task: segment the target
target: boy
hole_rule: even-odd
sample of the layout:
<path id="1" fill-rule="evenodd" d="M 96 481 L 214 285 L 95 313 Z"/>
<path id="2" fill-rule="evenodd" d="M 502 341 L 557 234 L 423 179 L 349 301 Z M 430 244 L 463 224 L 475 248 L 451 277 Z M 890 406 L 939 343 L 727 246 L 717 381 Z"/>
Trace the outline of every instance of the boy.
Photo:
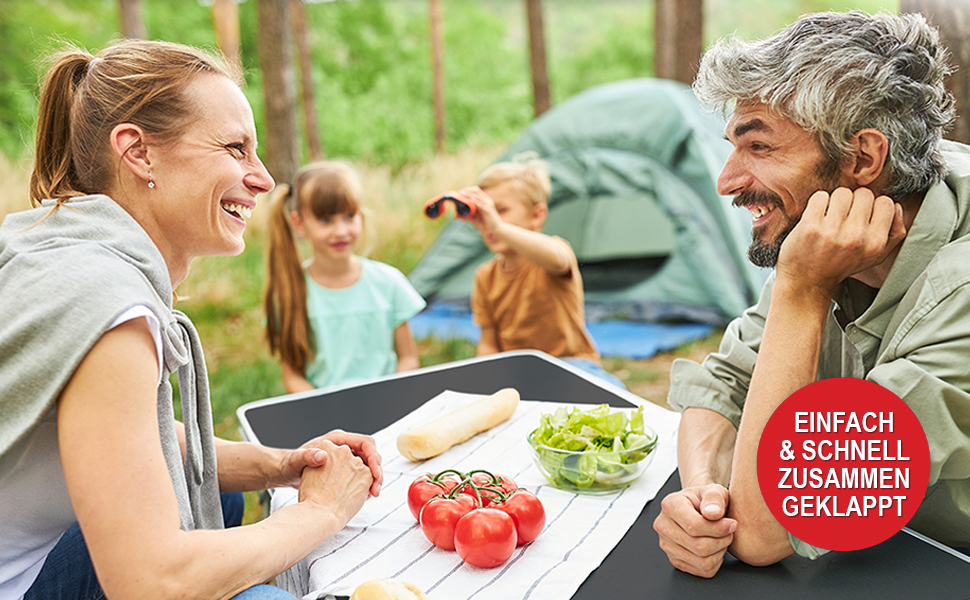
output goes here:
<path id="1" fill-rule="evenodd" d="M 548 213 L 547 202 L 551 186 L 547 165 L 537 158 L 523 162 L 497 163 L 483 172 L 475 186 L 459 192 L 477 204 L 477 212 L 471 220 L 487 246 L 497 257 L 477 269 L 471 301 L 474 320 L 481 328 L 481 337 L 477 349 L 478 356 L 516 349 L 538 349 L 622 387 L 622 382 L 599 366 L 599 354 L 585 326 L 583 285 L 576 257 L 568 243 L 561 238 L 543 234 L 542 229 Z"/>

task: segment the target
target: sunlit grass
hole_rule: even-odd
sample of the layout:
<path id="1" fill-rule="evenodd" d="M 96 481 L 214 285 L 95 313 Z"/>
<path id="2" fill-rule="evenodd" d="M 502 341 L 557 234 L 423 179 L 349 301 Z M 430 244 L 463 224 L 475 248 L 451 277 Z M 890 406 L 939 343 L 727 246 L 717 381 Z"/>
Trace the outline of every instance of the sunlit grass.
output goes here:
<path id="1" fill-rule="evenodd" d="M 270 355 L 265 340 L 261 298 L 265 279 L 264 242 L 268 202 L 263 197 L 248 228 L 246 250 L 238 257 L 206 257 L 194 261 L 187 279 L 177 288 L 180 299 L 176 306 L 190 316 L 199 331 L 206 355 L 216 434 L 229 439 L 239 439 L 236 409 L 248 402 L 284 394 L 279 363 Z M 440 192 L 471 184 L 479 173 L 501 153 L 500 146 L 467 147 L 453 154 L 440 155 L 395 172 L 387 167 L 353 163 L 361 177 L 372 228 L 377 238 L 371 257 L 391 264 L 408 273 L 451 217 L 429 221 L 419 211 L 425 200 Z M 632 391 L 662 405 L 666 394 L 668 361 L 662 356 L 654 361 L 637 361 L 614 358 L 604 359 L 604 368 L 617 374 Z M 12 164 L 0 156 L 0 216 L 27 206 L 28 171 L 24 164 Z M 418 341 L 420 363 L 422 367 L 471 358 L 475 353 L 475 344 L 459 338 L 443 339 L 433 336 Z M 719 335 L 713 334 L 711 338 L 690 343 L 674 352 L 680 357 L 714 349 Z"/>

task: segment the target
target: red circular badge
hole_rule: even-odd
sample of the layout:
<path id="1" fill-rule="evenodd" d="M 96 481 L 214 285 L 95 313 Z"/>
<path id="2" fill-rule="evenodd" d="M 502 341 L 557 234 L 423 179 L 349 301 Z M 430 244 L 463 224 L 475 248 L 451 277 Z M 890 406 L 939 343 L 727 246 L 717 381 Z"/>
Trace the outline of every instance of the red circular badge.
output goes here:
<path id="1" fill-rule="evenodd" d="M 767 423 L 759 444 L 757 465 L 759 486 L 768 508 L 781 525 L 796 538 L 819 548 L 845 551 L 866 548 L 886 540 L 907 524 L 917 510 L 927 490 L 930 464 L 927 439 L 917 417 L 901 399 L 880 385 L 861 379 L 837 378 L 811 383 L 790 396 L 777 408 Z"/>

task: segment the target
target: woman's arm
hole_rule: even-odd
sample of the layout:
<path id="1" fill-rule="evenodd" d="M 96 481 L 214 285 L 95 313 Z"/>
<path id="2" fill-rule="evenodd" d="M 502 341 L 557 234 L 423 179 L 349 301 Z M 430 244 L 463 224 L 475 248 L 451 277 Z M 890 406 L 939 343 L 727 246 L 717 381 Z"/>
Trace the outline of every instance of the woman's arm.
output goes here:
<path id="1" fill-rule="evenodd" d="M 345 446 L 369 468 L 372 478 L 371 495 L 377 497 L 383 481 L 382 460 L 373 438 L 364 435 L 334 430 L 307 442 L 296 449 L 277 449 L 247 442 L 238 442 L 215 438 L 220 487 L 221 492 L 235 492 L 256 491 L 279 487 L 299 488 L 302 481 L 302 476 L 307 468 L 317 468 L 325 466 L 328 456 L 325 450 L 326 442 L 339 446 Z"/>
<path id="2" fill-rule="evenodd" d="M 419 367 L 418 349 L 408 322 L 405 321 L 394 330 L 394 345 L 396 354 L 398 359 L 397 372 L 402 372 L 412 370 Z"/>
<path id="3" fill-rule="evenodd" d="M 359 510 L 373 481 L 369 470 L 349 447 L 322 442 L 328 458 L 324 467 L 304 470 L 299 503 L 278 512 L 258 524 L 224 530 L 181 531 L 177 502 L 160 444 L 156 402 L 158 373 L 154 343 L 144 319 L 136 319 L 110 330 L 93 346 L 58 399 L 58 431 L 64 472 L 73 505 L 104 591 L 112 599 L 141 598 L 228 598 L 242 590 L 278 575 L 339 529 Z"/>

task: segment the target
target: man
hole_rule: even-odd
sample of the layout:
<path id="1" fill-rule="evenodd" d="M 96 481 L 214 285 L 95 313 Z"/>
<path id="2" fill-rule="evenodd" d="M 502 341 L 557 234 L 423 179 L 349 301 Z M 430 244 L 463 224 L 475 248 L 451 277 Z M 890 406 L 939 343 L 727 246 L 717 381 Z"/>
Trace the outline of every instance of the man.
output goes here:
<path id="1" fill-rule="evenodd" d="M 684 489 L 665 498 L 654 527 L 673 567 L 708 578 L 718 571 L 726 551 L 751 565 L 771 564 L 795 552 L 813 559 L 825 552 L 791 537 L 770 514 L 757 485 L 756 458 L 759 437 L 773 410 L 792 393 L 813 381 L 837 377 L 866 378 L 895 392 L 914 410 L 930 440 L 931 470 L 927 496 L 909 526 L 946 544 L 970 547 L 970 375 L 970 237 L 970 172 L 970 148 L 940 139 L 953 118 L 953 101 L 942 85 L 950 69 L 936 31 L 919 15 L 809 14 L 771 38 L 759 42 L 721 41 L 704 55 L 693 90 L 702 101 L 730 112 L 725 135 L 734 148 L 718 179 L 718 191 L 752 212 L 753 226 L 749 258 L 757 265 L 775 268 L 757 304 L 729 325 L 719 348 L 700 365 L 680 359 L 672 367 L 669 403 L 683 412 L 679 433 L 679 470 Z"/>

